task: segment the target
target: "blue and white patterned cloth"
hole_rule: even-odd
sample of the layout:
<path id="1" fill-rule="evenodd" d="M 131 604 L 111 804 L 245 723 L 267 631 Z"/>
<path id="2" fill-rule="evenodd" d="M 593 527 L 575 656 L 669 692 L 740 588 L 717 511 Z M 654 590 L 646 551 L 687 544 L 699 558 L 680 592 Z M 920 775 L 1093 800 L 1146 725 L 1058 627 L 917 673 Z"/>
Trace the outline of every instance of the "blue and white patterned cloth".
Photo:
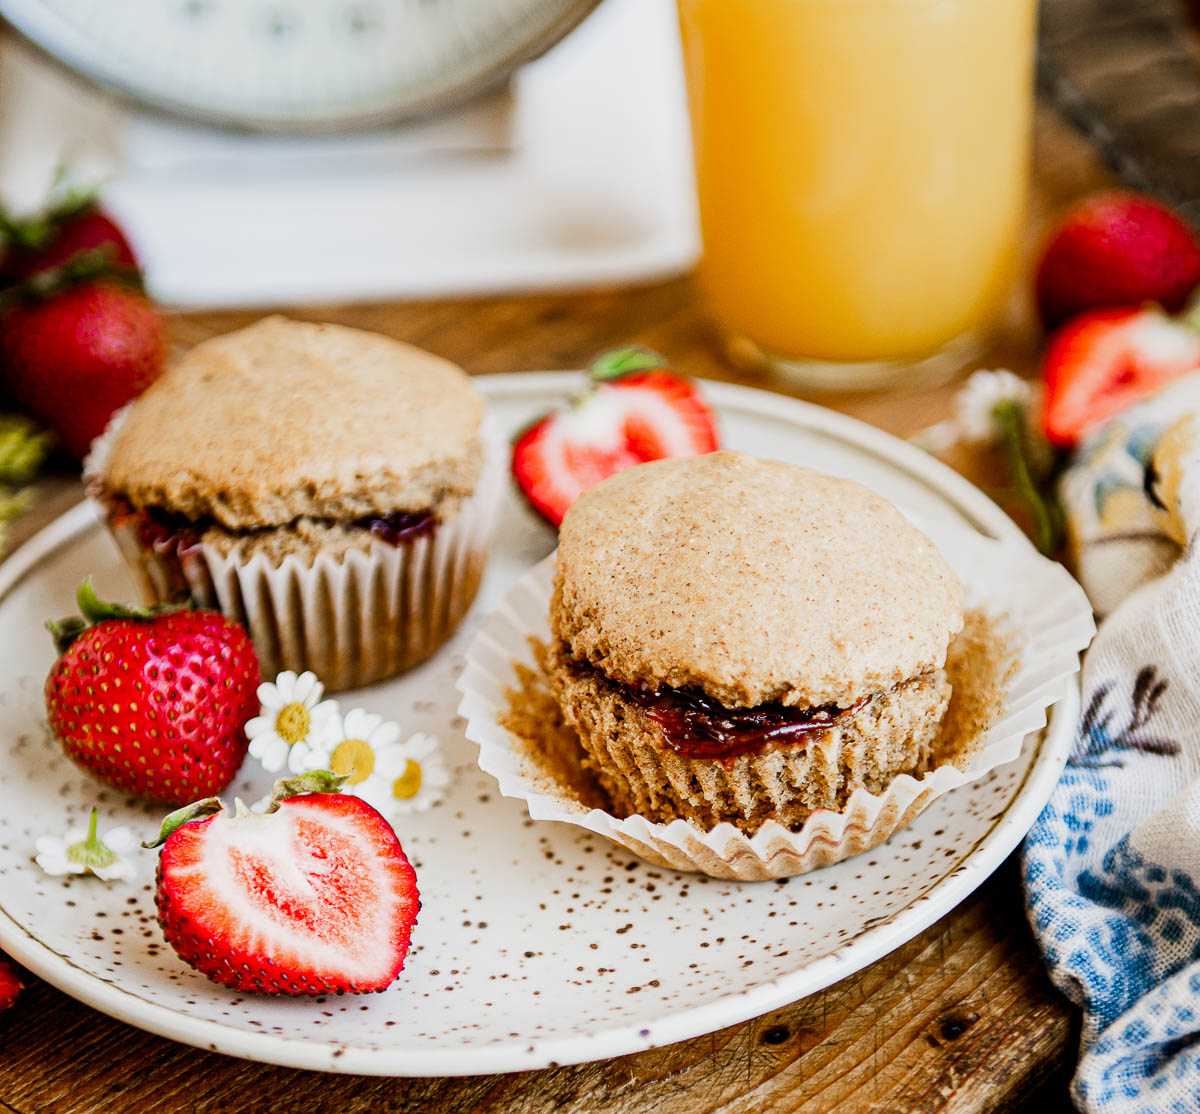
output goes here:
<path id="1" fill-rule="evenodd" d="M 1111 610 L 1083 663 L 1083 712 L 1066 772 L 1023 847 L 1023 866 L 1029 916 L 1055 984 L 1084 1011 L 1081 1053 L 1072 1093 L 1078 1107 L 1089 1114 L 1193 1114 L 1200 1111 L 1200 542 L 1200 418 L 1200 383 L 1188 379 L 1157 399 L 1129 411 L 1084 447 L 1063 485 L 1081 579 L 1099 611 Z"/>

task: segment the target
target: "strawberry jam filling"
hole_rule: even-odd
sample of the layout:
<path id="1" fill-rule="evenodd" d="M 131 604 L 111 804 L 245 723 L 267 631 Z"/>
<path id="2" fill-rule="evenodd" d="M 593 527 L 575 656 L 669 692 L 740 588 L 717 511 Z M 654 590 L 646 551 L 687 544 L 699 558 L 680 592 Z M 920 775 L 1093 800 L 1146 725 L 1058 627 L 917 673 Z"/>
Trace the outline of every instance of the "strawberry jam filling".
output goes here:
<path id="1" fill-rule="evenodd" d="M 108 506 L 112 523 L 116 527 L 133 526 L 139 541 L 146 548 L 161 548 L 171 543 L 180 550 L 187 550 L 199 544 L 203 524 L 195 524 L 183 516 L 156 509 L 138 509 L 122 497 L 103 492 L 102 497 Z"/>
<path id="2" fill-rule="evenodd" d="M 868 703 L 871 697 L 863 697 L 850 707 L 842 710 L 833 704 L 802 708 L 773 703 L 744 708 L 727 708 L 701 693 L 687 690 L 636 688 L 623 686 L 626 699 L 642 707 L 649 718 L 659 727 L 668 746 L 683 757 L 690 759 L 732 760 L 743 755 L 759 753 L 770 746 L 793 745 L 828 730 L 840 717 L 852 715 Z"/>
<path id="3" fill-rule="evenodd" d="M 105 495 L 112 508 L 113 522 L 118 525 L 133 523 L 142 545 L 148 548 L 159 548 L 171 542 L 180 549 L 188 549 L 198 544 L 204 531 L 218 524 L 211 518 L 196 520 L 158 508 L 150 507 L 138 509 L 122 497 Z M 438 519 L 431 511 L 416 512 L 395 512 L 380 516 L 367 516 L 348 522 L 351 527 L 364 530 L 390 545 L 398 547 L 435 531 Z M 246 530 L 244 534 L 251 535 L 258 531 Z"/>
<path id="4" fill-rule="evenodd" d="M 360 519 L 353 524 L 367 530 L 376 537 L 394 546 L 398 546 L 423 535 L 433 534 L 437 521 L 432 512 L 394 512 L 385 516 Z"/>

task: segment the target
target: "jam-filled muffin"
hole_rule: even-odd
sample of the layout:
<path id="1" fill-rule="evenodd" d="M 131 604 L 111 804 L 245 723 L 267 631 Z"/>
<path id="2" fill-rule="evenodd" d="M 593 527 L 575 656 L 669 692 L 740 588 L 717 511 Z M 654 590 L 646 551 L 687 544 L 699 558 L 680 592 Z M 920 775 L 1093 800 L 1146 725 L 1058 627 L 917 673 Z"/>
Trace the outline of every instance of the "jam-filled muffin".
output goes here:
<path id="1" fill-rule="evenodd" d="M 730 451 L 642 465 L 605 480 L 579 499 L 563 521 L 551 607 L 549 681 L 615 811 L 664 823 L 682 817 L 707 830 L 726 820 L 751 833 L 771 818 L 794 829 L 816 809 L 841 810 L 856 787 L 880 792 L 898 774 L 926 771 L 951 692 L 944 668 L 948 645 L 963 623 L 962 587 L 933 544 L 884 499 L 852 482 Z"/>
<path id="2" fill-rule="evenodd" d="M 434 652 L 464 614 L 477 589 L 490 535 L 492 504 L 483 487 L 482 401 L 462 369 L 430 353 L 370 332 L 274 317 L 196 346 L 115 421 L 87 464 L 89 486 L 150 599 L 169 600 L 191 595 L 247 624 L 267 675 L 282 669 L 313 669 L 331 690 L 370 683 L 409 667 Z"/>

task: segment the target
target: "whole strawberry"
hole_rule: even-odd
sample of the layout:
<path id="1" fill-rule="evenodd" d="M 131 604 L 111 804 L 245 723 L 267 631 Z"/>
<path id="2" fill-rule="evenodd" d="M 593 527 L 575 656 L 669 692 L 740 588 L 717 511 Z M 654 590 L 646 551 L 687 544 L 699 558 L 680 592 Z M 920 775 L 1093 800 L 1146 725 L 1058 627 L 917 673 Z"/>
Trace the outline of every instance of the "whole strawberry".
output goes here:
<path id="1" fill-rule="evenodd" d="M 139 394 L 162 372 L 167 350 L 166 330 L 161 315 L 143 295 L 131 287 L 103 277 L 48 290 L 44 294 L 39 285 L 12 298 L 0 318 L 0 357 L 5 382 L 17 403 L 56 435 L 66 450 L 78 460 L 85 455 L 93 439 L 103 432 L 112 414 Z"/>
<path id="2" fill-rule="evenodd" d="M 1150 301 L 1173 313 L 1182 309 L 1200 282 L 1200 246 L 1188 225 L 1170 209 L 1150 197 L 1127 191 L 1108 191 L 1090 196 L 1069 209 L 1056 225 L 1043 250 L 1036 277 L 1036 299 L 1042 318 L 1048 329 L 1081 312 L 1102 307 L 1138 307 Z"/>
<path id="3" fill-rule="evenodd" d="M 277 995 L 314 995 L 381 991 L 393 982 L 402 969 L 420 904 L 415 875 L 389 823 L 363 799 L 337 792 L 345 779 L 324 770 L 277 782 L 265 813 L 250 812 L 239 800 L 231 816 L 218 799 L 202 800 L 167 817 L 156 845 L 163 844 L 157 875 L 156 904 L 164 937 L 184 961 L 218 983 L 238 991 Z"/>
<path id="4" fill-rule="evenodd" d="M 0 958 L 0 1014 L 14 1005 L 22 989 L 22 985 L 16 970 L 7 960 Z"/>
<path id="5" fill-rule="evenodd" d="M 243 725 L 257 712 L 258 660 L 245 630 L 216 612 L 178 607 L 143 608 L 105 604 L 97 598 L 89 579 L 78 588 L 77 601 L 83 616 L 47 624 L 62 652 L 46 679 L 45 696 L 50 726 L 67 756 L 92 775 L 130 794 L 176 805 L 224 790 L 241 766 L 248 744 Z"/>
<path id="6" fill-rule="evenodd" d="M 31 219 L 19 221 L 8 218 L 0 218 L 0 229 L 5 235 L 5 245 L 0 261 L 0 284 L 8 286 L 50 269 L 59 267 L 82 255 L 102 255 L 110 268 L 137 271 L 138 262 L 132 247 L 124 233 L 114 220 L 90 199 L 71 199 L 63 206 Z"/>

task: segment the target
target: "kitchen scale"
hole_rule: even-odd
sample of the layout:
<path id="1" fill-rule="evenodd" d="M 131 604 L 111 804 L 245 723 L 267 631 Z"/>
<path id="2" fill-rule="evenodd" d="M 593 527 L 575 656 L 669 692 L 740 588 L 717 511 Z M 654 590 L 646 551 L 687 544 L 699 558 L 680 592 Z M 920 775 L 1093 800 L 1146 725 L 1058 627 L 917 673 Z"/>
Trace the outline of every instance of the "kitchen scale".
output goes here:
<path id="1" fill-rule="evenodd" d="M 33 0 L 0 0 L 0 12 L 17 32 L 0 55 L 0 195 L 17 210 L 37 207 L 60 165 L 77 181 L 101 183 L 101 199 L 126 227 L 144 262 L 151 292 L 163 302 L 204 307 L 430 296 L 625 282 L 661 277 L 689 267 L 697 249 L 686 119 L 673 10 L 669 0 L 609 0 L 593 12 L 598 0 Z"/>

